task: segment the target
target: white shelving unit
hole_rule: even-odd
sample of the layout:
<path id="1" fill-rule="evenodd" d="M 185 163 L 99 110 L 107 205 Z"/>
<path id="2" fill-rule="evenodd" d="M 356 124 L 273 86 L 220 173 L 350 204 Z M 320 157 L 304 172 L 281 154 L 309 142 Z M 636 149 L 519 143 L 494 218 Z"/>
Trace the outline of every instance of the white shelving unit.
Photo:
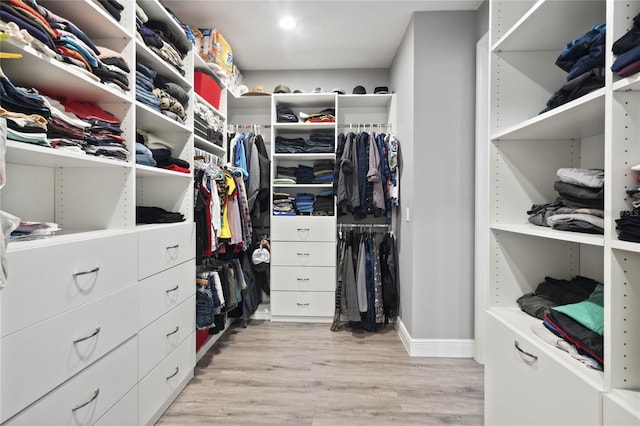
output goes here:
<path id="1" fill-rule="evenodd" d="M 127 1 L 119 23 L 94 0 L 68 1 L 40 0 L 38 4 L 73 22 L 97 44 L 119 52 L 130 66 L 129 91 L 122 92 L 94 80 L 74 68 L 13 40 L 2 41 L 2 51 L 22 54 L 22 59 L 2 62 L 3 71 L 15 85 L 34 88 L 46 94 L 95 103 L 119 119 L 130 159 L 124 162 L 9 141 L 6 156 L 7 182 L 0 195 L 0 208 L 25 220 L 56 222 L 63 228 L 56 236 L 42 240 L 8 243 L 9 286 L 0 292 L 0 423 L 14 424 L 153 424 L 192 377 L 195 363 L 194 238 L 192 184 L 194 175 L 135 164 L 136 129 L 147 131 L 172 144 L 172 156 L 193 163 L 193 108 L 189 104 L 185 124 L 173 120 L 135 101 L 135 66 L 138 60 L 154 68 L 162 76 L 182 87 L 193 98 L 193 52 L 186 54 L 184 76 L 136 39 L 135 3 Z M 136 209 L 140 205 L 159 207 L 184 214 L 186 222 L 166 224 L 136 225 Z M 157 0 L 141 0 L 137 2 L 151 19 L 164 21 L 173 34 L 187 43 L 185 33 Z"/>
<path id="2" fill-rule="evenodd" d="M 619 212 L 631 208 L 624 190 L 633 186 L 637 175 L 629 169 L 640 161 L 640 87 L 638 75 L 621 80 L 608 70 L 604 87 L 542 114 L 547 101 L 566 81 L 566 73 L 555 66 L 555 60 L 568 42 L 587 32 L 592 26 L 603 22 L 607 23 L 606 70 L 613 64 L 612 43 L 630 29 L 633 17 L 640 12 L 640 1 L 570 1 L 541 0 L 514 2 L 490 1 L 490 139 L 486 145 L 489 155 L 490 267 L 487 279 L 489 299 L 485 333 L 485 424 L 612 425 L 640 424 L 640 328 L 640 244 L 618 240 L 614 225 Z M 587 276 L 602 282 L 605 288 L 604 372 L 591 370 L 565 353 L 543 342 L 533 331 L 541 322 L 521 311 L 516 302 L 517 298 L 536 289 L 545 276 L 568 279 L 576 275 Z M 553 201 L 557 195 L 553 188 L 557 169 L 563 167 L 603 168 L 605 172 L 605 235 L 593 235 L 554 230 L 529 224 L 526 212 L 534 205 Z M 525 351 L 537 356 L 535 360 L 516 351 L 515 342 Z"/>

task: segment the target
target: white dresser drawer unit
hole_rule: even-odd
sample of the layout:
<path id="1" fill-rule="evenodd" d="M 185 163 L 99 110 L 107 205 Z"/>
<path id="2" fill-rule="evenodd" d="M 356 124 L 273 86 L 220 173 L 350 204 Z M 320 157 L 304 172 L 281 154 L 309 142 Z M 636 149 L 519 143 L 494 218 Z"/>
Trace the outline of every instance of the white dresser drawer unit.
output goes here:
<path id="1" fill-rule="evenodd" d="M 2 406 L 2 421 L 12 416 L 63 382 L 90 365 L 105 354 L 138 332 L 138 289 L 136 285 L 132 285 L 57 316 L 41 323 L 5 337 L 1 340 L 1 383 L 0 402 Z"/>
<path id="2" fill-rule="evenodd" d="M 192 223 L 181 223 L 146 229 L 142 229 L 138 231 L 139 244 L 138 267 L 138 279 L 142 279 L 177 265 L 191 259 L 195 259 L 195 225 Z"/>
<path id="3" fill-rule="evenodd" d="M 195 333 L 193 333 L 183 342 L 139 383 L 139 425 L 153 424 L 157 420 L 193 376 L 195 361 Z"/>
<path id="4" fill-rule="evenodd" d="M 137 378 L 136 360 L 138 345 L 137 338 L 134 336 L 59 387 L 48 394 L 8 421 L 9 425 L 47 426 L 52 425 L 90 425 L 94 423 L 117 403 L 128 392 L 136 386 Z"/>
<path id="5" fill-rule="evenodd" d="M 275 266 L 336 266 L 336 244 L 333 242 L 282 242 L 276 241 L 271 243 L 271 264 Z"/>
<path id="6" fill-rule="evenodd" d="M 311 291 L 305 292 L 283 291 L 271 291 L 270 300 L 273 315 L 272 319 L 276 319 L 280 316 L 300 317 L 301 321 L 305 317 L 325 317 L 330 318 L 333 316 L 335 308 L 335 296 L 334 292 L 317 292 Z"/>
<path id="7" fill-rule="evenodd" d="M 601 415 L 601 390 L 586 381 L 551 357 L 548 351 L 558 351 L 558 355 L 563 355 L 560 349 L 552 347 L 527 330 L 531 334 L 525 335 L 517 332 L 491 313 L 486 314 L 485 377 L 485 425 L 536 425 L 579 426 L 600 425 Z M 581 372 L 589 373 L 588 368 L 575 359 L 570 359 Z M 555 387 L 554 383 L 563 383 Z"/>
<path id="8" fill-rule="evenodd" d="M 276 216 L 271 218 L 271 241 L 321 241 L 334 242 L 336 238 L 336 218 L 333 216 L 311 216 L 280 217 Z"/>
<path id="9" fill-rule="evenodd" d="M 136 281 L 137 238 L 135 231 L 83 241 L 62 243 L 49 246 L 27 249 L 10 250 L 8 254 L 9 286 L 2 290 L 1 307 L 1 336 L 5 336 L 97 298 Z"/>
<path id="10" fill-rule="evenodd" d="M 147 375 L 157 364 L 179 346 L 185 339 L 195 332 L 195 297 L 191 296 L 175 308 L 153 322 L 139 332 L 139 363 L 138 374 L 140 379 Z"/>
<path id="11" fill-rule="evenodd" d="M 140 321 L 139 328 L 142 329 L 155 320 L 180 304 L 195 294 L 195 261 L 188 261 L 184 263 L 160 273 L 147 278 L 139 282 L 140 302 Z"/>
<path id="12" fill-rule="evenodd" d="M 138 423 L 138 387 L 136 385 L 94 424 L 94 426 L 136 426 Z"/>
<path id="13" fill-rule="evenodd" d="M 305 267 L 283 266 L 271 266 L 271 290 L 276 291 L 280 290 L 293 291 L 334 291 L 336 284 L 336 268 L 331 266 Z"/>

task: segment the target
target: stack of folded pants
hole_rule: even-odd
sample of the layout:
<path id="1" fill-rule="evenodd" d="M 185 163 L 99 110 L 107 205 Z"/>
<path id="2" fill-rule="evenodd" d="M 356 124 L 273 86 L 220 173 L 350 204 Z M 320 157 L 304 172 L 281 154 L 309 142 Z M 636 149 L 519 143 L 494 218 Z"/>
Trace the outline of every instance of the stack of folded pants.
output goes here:
<path id="1" fill-rule="evenodd" d="M 313 167 L 314 183 L 332 183 L 334 176 L 333 176 L 335 164 L 334 160 L 316 160 Z"/>
<path id="2" fill-rule="evenodd" d="M 295 199 L 295 203 L 296 211 L 298 215 L 311 215 L 314 210 L 314 194 L 308 193 L 297 193 Z"/>

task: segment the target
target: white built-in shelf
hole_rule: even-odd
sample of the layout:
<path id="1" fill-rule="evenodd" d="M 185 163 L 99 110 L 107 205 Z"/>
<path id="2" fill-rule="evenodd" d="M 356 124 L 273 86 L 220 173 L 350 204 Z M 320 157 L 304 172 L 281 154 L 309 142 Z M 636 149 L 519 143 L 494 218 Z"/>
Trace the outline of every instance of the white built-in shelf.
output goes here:
<path id="1" fill-rule="evenodd" d="M 523 224 L 497 224 L 495 223 L 490 226 L 492 230 L 509 232 L 513 233 L 558 240 L 596 246 L 604 246 L 604 236 L 602 235 L 567 231 L 550 229 L 552 228 L 527 223 Z"/>
<path id="2" fill-rule="evenodd" d="M 197 135 L 194 135 L 194 143 L 195 147 L 202 149 L 219 157 L 224 157 L 226 153 L 226 149 L 211 142 Z"/>
<path id="3" fill-rule="evenodd" d="M 136 111 L 137 127 L 141 129 L 160 136 L 164 133 L 182 134 L 186 137 L 193 132 L 184 124 L 170 118 L 142 103 L 136 100 Z"/>
<path id="4" fill-rule="evenodd" d="M 349 108 L 358 108 L 389 107 L 393 96 L 392 94 L 364 94 L 360 95 L 356 94 L 347 94 L 343 95 L 338 95 L 338 108 L 346 107 Z"/>
<path id="5" fill-rule="evenodd" d="M 601 88 L 572 101 L 506 129 L 492 135 L 492 140 L 525 140 L 529 139 L 544 140 L 578 139 L 604 133 L 605 88 Z"/>
<path id="6" fill-rule="evenodd" d="M 324 188 L 333 188 L 333 183 L 313 184 L 284 184 L 272 183 L 273 188 L 274 187 L 281 188 L 292 188 L 303 189 Z"/>
<path id="7" fill-rule="evenodd" d="M 124 40 L 133 38 L 133 36 L 110 14 L 100 5 L 91 1 L 39 1 L 38 3 L 58 15 L 72 22 L 77 26 L 93 41 L 104 39 L 110 39 L 111 42 L 118 40 Z"/>
<path id="8" fill-rule="evenodd" d="M 622 250 L 631 252 L 640 253 L 640 243 L 613 239 L 611 242 L 611 247 L 614 249 Z"/>
<path id="9" fill-rule="evenodd" d="M 273 125 L 275 129 L 287 131 L 292 130 L 301 130 L 306 131 L 320 129 L 335 129 L 335 122 L 308 123 L 303 123 L 299 122 L 297 123 L 274 123 Z"/>
<path id="10" fill-rule="evenodd" d="M 136 38 L 136 49 L 137 61 L 155 70 L 158 74 L 178 84 L 186 90 L 188 90 L 192 85 L 175 67 L 164 60 L 141 41 Z"/>
<path id="11" fill-rule="evenodd" d="M 185 173 L 169 170 L 164 169 L 156 167 L 143 165 L 136 165 L 136 177 L 156 177 L 163 178 L 161 177 L 172 178 L 181 177 L 187 179 L 192 179 L 192 173 Z"/>
<path id="12" fill-rule="evenodd" d="M 599 390 L 604 390 L 604 372 L 590 368 L 579 362 L 566 352 L 549 344 L 542 340 L 533 332 L 532 327 L 537 327 L 543 321 L 524 312 L 519 308 L 504 308 L 492 307 L 487 310 L 506 325 L 506 326 L 529 339 L 534 346 L 539 350 L 554 359 L 574 374 L 582 379 L 593 387 Z"/>
<path id="13" fill-rule="evenodd" d="M 168 27 L 174 36 L 182 41 L 186 45 L 191 47 L 193 46 L 191 42 L 187 37 L 184 31 L 169 12 L 165 8 L 158 0 L 136 0 L 136 2 L 144 11 L 147 16 L 150 20 L 155 20 L 164 22 Z"/>
<path id="14" fill-rule="evenodd" d="M 6 161 L 10 163 L 48 167 L 87 168 L 104 168 L 108 167 L 125 169 L 133 167 L 133 163 L 114 159 L 104 158 L 88 154 L 71 152 L 38 145 L 9 140 L 7 142 Z"/>
<path id="15" fill-rule="evenodd" d="M 21 53 L 23 58 L 3 60 L 2 67 L 4 72 L 15 86 L 28 87 L 34 87 L 45 94 L 62 97 L 68 97 L 80 101 L 100 103 L 126 103 L 131 102 L 127 95 L 90 77 L 76 66 L 64 63 L 44 55 L 30 46 L 12 39 L 8 39 L 1 42 L 0 47 L 3 53 Z"/>
<path id="16" fill-rule="evenodd" d="M 284 161 L 303 161 L 326 160 L 335 160 L 335 153 L 305 153 L 293 154 L 273 153 L 273 159 Z"/>
<path id="17" fill-rule="evenodd" d="M 218 116 L 222 118 L 223 120 L 227 120 L 226 119 L 225 115 L 212 105 L 204 98 L 200 95 L 194 92 L 195 97 L 197 101 L 203 104 Z"/>
<path id="18" fill-rule="evenodd" d="M 614 91 L 640 91 L 640 72 L 633 75 L 619 80 L 613 83 L 613 87 Z"/>
<path id="19" fill-rule="evenodd" d="M 492 47 L 492 51 L 556 51 L 561 52 L 564 45 L 558 46 L 558 40 L 572 40 L 585 33 L 594 25 L 605 21 L 605 3 L 598 1 L 579 1 L 572 7 L 566 7 L 563 1 L 537 1 L 521 19 Z M 552 31 L 540 31 L 541 27 L 555 29 Z"/>

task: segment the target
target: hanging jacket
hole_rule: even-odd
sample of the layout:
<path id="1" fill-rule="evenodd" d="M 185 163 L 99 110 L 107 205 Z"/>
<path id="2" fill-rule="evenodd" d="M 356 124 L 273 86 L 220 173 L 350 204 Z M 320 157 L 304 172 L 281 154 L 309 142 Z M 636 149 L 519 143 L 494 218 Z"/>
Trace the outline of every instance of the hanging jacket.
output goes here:
<path id="1" fill-rule="evenodd" d="M 385 323 L 398 316 L 399 302 L 398 261 L 397 254 L 397 250 L 394 237 L 391 233 L 386 233 L 380 246 L 380 257 L 381 273 L 383 292 L 383 302 L 385 318 Z"/>

